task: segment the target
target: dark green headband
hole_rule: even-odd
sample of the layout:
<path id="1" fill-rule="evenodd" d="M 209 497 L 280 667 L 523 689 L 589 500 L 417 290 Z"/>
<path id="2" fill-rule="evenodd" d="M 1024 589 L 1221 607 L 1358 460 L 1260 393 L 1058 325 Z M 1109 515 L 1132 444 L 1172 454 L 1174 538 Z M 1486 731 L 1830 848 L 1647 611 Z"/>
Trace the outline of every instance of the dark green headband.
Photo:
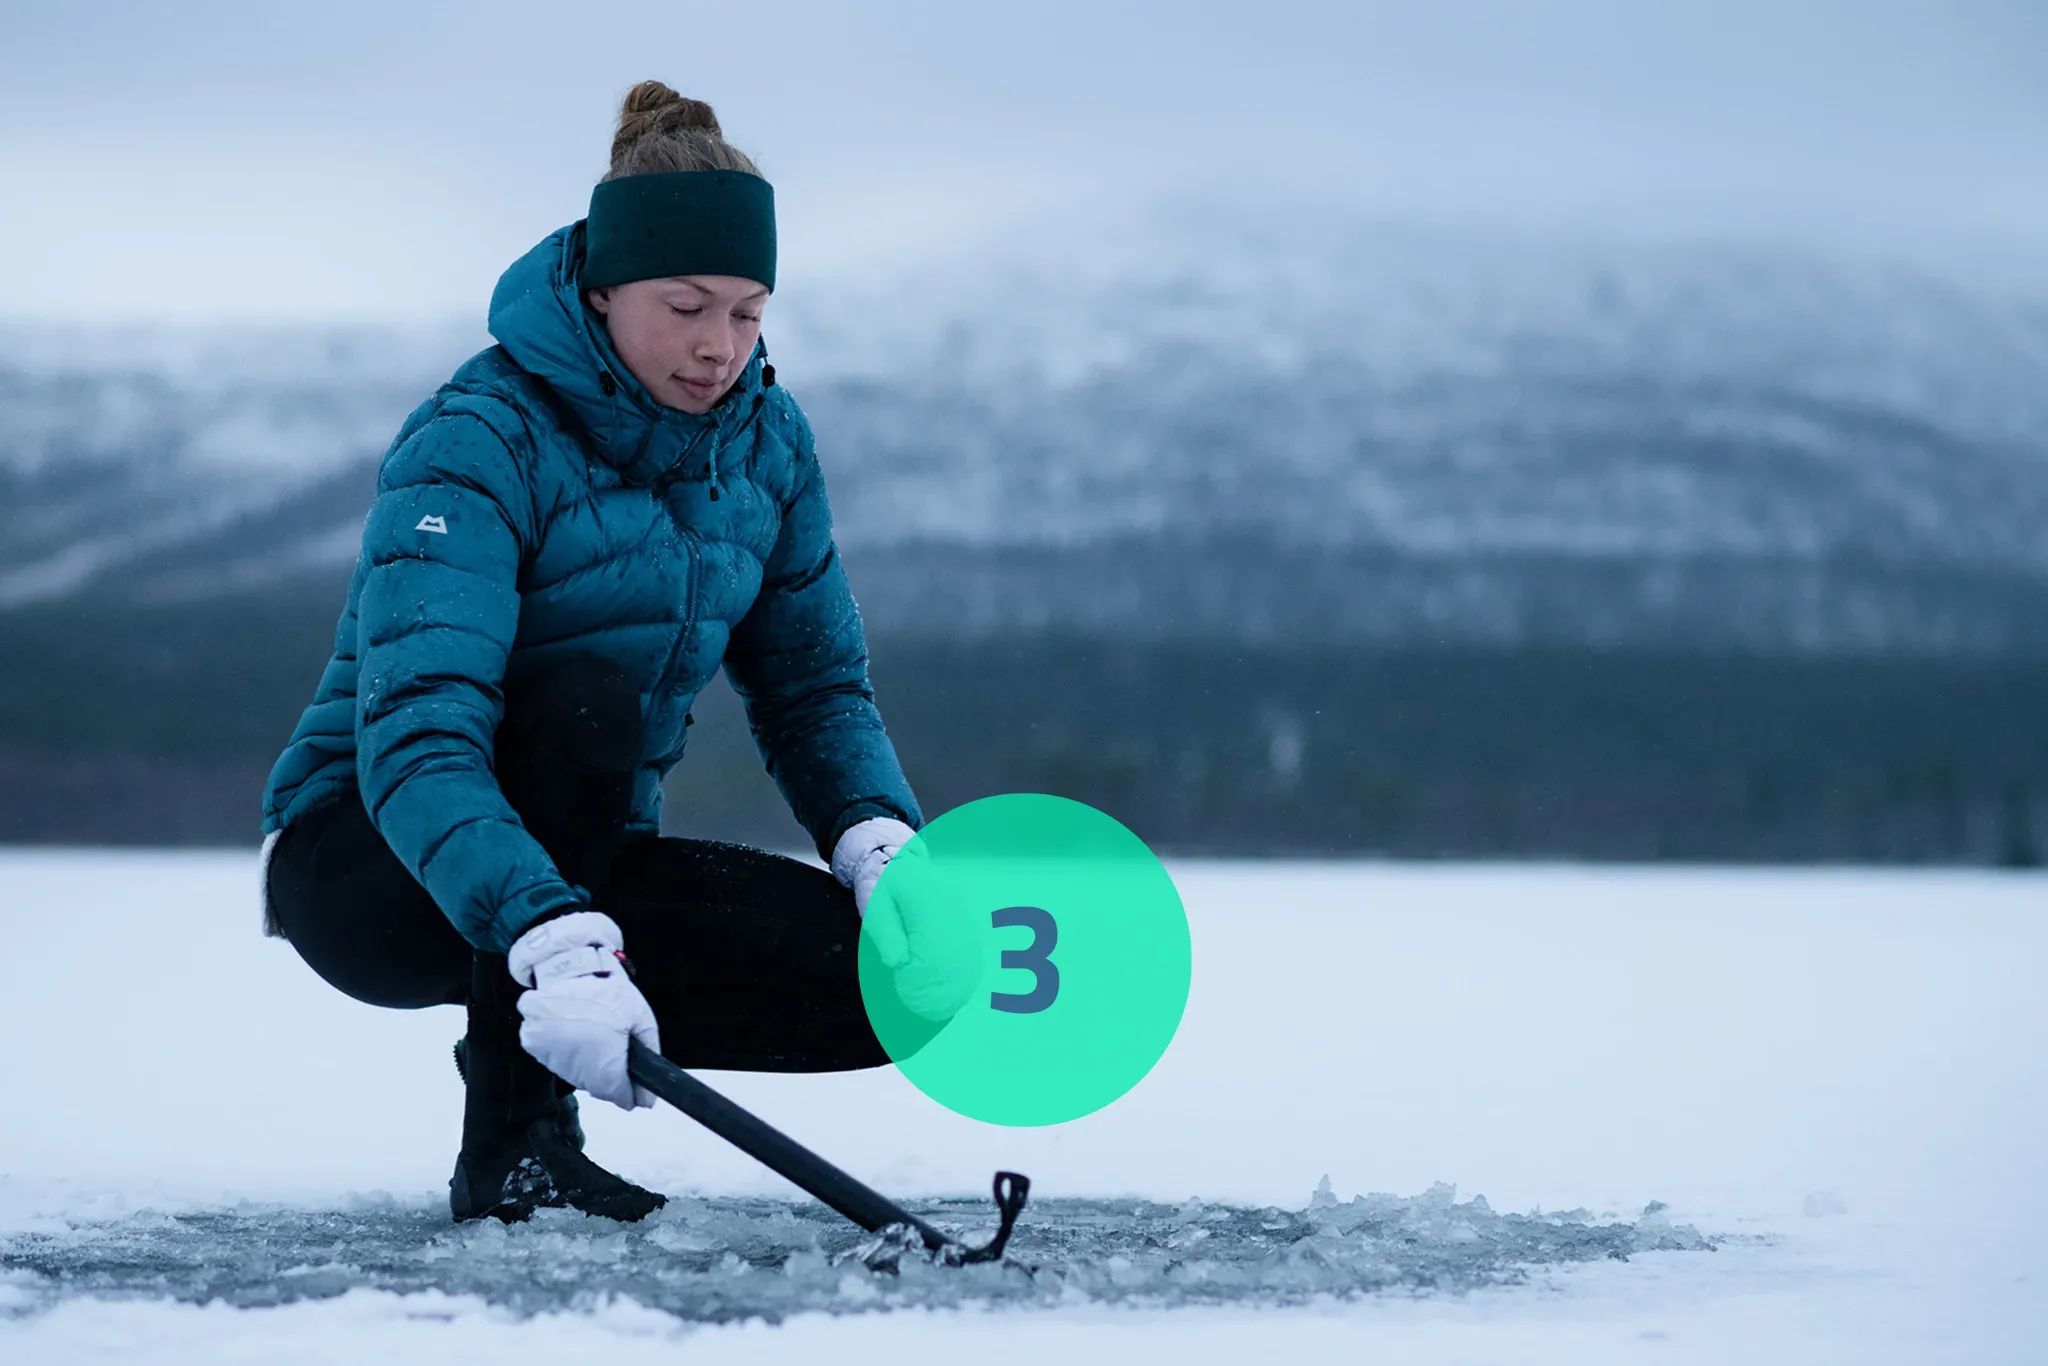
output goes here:
<path id="1" fill-rule="evenodd" d="M 775 282 L 776 236 L 772 187 L 764 178 L 739 171 L 715 171 L 644 173 L 601 182 L 592 190 L 581 284 L 593 288 L 679 275 L 727 275 L 757 281 L 772 290 Z"/>

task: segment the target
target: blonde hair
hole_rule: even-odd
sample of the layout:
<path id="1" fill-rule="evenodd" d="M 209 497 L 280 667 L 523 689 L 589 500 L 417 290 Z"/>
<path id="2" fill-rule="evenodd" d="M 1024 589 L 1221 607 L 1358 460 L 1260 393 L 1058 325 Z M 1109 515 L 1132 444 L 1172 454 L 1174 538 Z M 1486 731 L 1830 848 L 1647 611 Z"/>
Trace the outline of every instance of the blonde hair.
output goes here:
<path id="1" fill-rule="evenodd" d="M 636 84 L 625 96 L 612 144 L 610 168 L 602 180 L 652 173 L 721 170 L 761 174 L 750 156 L 725 141 L 718 119 L 709 104 L 683 96 L 660 81 L 648 80 Z"/>

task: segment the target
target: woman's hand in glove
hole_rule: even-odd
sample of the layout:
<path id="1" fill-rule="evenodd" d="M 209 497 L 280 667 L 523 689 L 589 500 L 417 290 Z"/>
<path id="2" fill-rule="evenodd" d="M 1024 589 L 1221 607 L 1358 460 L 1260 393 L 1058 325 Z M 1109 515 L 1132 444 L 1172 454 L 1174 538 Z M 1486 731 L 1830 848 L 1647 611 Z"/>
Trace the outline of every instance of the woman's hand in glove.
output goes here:
<path id="1" fill-rule="evenodd" d="M 892 970 L 894 987 L 904 1006 L 927 1021 L 948 1021 L 967 1004 L 981 980 L 983 966 L 980 937 L 958 898 L 948 894 L 944 879 L 931 862 L 928 848 L 905 823 L 889 818 L 871 818 L 848 828 L 839 841 L 830 864 L 836 878 L 854 891 L 855 902 L 881 962 Z M 895 862 L 897 873 L 885 880 L 883 874 Z"/>
<path id="2" fill-rule="evenodd" d="M 512 947 L 507 961 L 513 977 L 530 988 L 516 1002 L 522 1018 L 520 1041 L 525 1050 L 559 1077 L 590 1094 L 625 1108 L 652 1107 L 656 1097 L 631 1083 L 627 1066 L 629 1042 L 635 1038 L 659 1052 L 658 1028 L 651 1008 L 630 978 L 620 929 L 607 915 L 582 910 L 545 921 L 528 930 Z"/>

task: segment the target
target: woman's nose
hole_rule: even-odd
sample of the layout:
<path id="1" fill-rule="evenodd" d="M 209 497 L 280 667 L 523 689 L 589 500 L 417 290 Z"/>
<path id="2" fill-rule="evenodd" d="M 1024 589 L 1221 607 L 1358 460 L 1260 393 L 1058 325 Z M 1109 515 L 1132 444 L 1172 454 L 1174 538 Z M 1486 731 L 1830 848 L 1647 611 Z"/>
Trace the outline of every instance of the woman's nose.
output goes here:
<path id="1" fill-rule="evenodd" d="M 701 361 L 722 366 L 729 363 L 736 349 L 736 342 L 731 328 L 726 326 L 709 329 L 699 340 L 698 355 Z"/>

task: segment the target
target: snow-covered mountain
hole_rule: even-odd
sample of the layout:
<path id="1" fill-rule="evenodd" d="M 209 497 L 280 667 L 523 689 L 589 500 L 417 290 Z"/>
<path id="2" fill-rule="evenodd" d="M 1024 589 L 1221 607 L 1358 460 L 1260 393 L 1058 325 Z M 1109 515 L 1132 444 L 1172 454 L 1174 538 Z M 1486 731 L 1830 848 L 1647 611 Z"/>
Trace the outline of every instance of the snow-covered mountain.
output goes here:
<path id="1" fill-rule="evenodd" d="M 937 261 L 915 275 L 787 286 L 770 319 L 770 348 L 818 428 L 840 536 L 871 624 L 908 632 L 1056 624 L 1145 635 L 1733 644 L 1758 649 L 2032 650 L 2048 634 L 2048 299 L 1906 267 L 1751 248 L 1594 243 L 1325 221 L 1279 228 L 1190 216 L 1128 224 L 1082 246 L 1016 245 Z M 381 449 L 405 413 L 483 337 L 478 326 L 435 329 L 119 335 L 26 327 L 0 328 L 0 607 L 92 594 L 184 599 L 344 576 Z"/>

